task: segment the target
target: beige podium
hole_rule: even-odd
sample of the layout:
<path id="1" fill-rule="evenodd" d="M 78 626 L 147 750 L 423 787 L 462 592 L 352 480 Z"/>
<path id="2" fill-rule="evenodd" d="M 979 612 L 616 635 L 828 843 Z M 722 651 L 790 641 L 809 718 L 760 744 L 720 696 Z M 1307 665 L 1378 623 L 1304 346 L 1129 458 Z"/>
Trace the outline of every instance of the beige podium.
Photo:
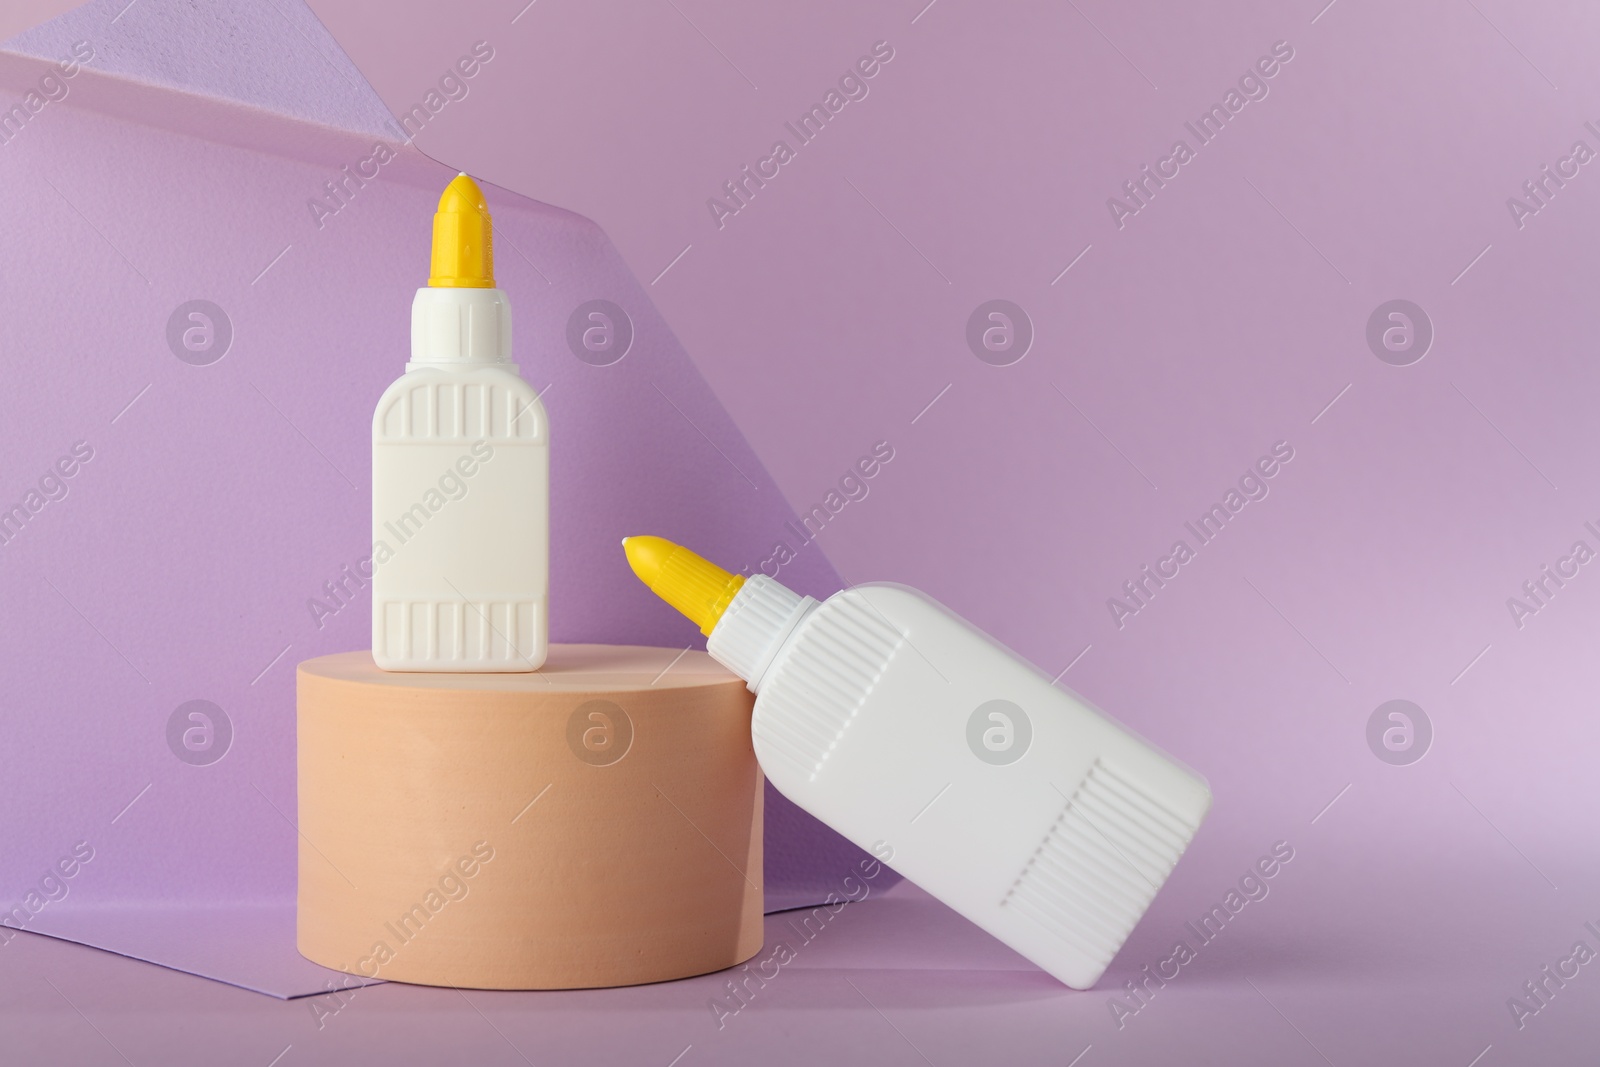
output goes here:
<path id="1" fill-rule="evenodd" d="M 298 668 L 299 952 L 316 963 L 369 978 L 472 988 L 543 989 L 613 986 L 676 979 L 734 966 L 755 956 L 762 944 L 762 778 L 750 744 L 751 696 L 742 681 L 701 652 L 631 646 L 553 645 L 544 668 L 528 674 L 422 674 L 379 671 L 366 651 L 307 660 Z"/>

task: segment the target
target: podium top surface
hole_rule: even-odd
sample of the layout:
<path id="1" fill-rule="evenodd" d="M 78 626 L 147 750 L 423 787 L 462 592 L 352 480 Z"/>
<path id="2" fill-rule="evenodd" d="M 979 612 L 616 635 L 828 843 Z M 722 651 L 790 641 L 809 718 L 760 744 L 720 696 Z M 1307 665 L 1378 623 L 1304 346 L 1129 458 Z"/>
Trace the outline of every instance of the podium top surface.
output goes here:
<path id="1" fill-rule="evenodd" d="M 517 673 L 395 672 L 378 669 L 369 651 L 338 653 L 300 662 L 299 674 L 334 681 L 409 689 L 499 692 L 560 692 L 692 689 L 745 683 L 703 651 L 633 645 L 551 644 L 546 662 L 538 671 Z"/>

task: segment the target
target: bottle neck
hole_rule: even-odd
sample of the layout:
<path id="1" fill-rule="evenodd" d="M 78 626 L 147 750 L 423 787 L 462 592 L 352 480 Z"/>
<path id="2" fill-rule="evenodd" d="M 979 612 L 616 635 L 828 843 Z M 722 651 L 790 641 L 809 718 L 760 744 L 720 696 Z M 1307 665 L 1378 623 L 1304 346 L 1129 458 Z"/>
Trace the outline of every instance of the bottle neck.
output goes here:
<path id="1" fill-rule="evenodd" d="M 749 689 L 758 693 L 768 670 L 782 648 L 804 620 L 819 605 L 815 599 L 795 593 L 766 575 L 756 575 L 745 581 L 708 637 L 707 651 L 715 659 L 745 680 Z"/>
<path id="2" fill-rule="evenodd" d="M 425 287 L 418 290 L 412 307 L 411 350 L 410 368 L 422 365 L 457 365 L 512 364 L 512 329 L 510 305 L 503 290 L 491 288 L 469 288 Z"/>

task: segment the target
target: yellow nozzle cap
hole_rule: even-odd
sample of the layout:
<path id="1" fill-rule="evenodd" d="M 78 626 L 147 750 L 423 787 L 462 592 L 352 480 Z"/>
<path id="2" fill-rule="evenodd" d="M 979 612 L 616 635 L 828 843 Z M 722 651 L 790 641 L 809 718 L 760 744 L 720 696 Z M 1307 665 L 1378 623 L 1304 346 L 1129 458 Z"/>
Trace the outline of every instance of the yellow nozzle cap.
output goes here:
<path id="1" fill-rule="evenodd" d="M 495 284 L 493 267 L 492 222 L 483 194 L 477 184 L 463 172 L 449 183 L 442 196 L 434 218 L 431 269 L 428 283 L 430 287 L 455 287 L 494 288 Z"/>
<path id="2" fill-rule="evenodd" d="M 700 627 L 702 634 L 709 635 L 744 582 L 744 576 L 730 573 L 687 549 L 663 538 L 652 536 L 632 536 L 624 539 L 622 543 L 629 563 L 635 574 L 657 595 Z"/>

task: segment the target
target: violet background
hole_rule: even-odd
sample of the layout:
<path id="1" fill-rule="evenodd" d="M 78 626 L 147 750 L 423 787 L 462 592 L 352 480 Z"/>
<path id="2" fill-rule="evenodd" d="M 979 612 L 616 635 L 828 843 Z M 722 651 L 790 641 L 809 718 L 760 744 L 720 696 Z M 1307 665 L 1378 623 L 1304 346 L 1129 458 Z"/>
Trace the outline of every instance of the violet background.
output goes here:
<path id="1" fill-rule="evenodd" d="M 430 157 L 597 222 L 616 249 L 612 277 L 660 328 L 684 383 L 705 376 L 695 415 L 756 490 L 649 393 L 631 394 L 651 434 L 677 427 L 685 499 L 657 501 L 710 547 L 756 563 L 792 508 L 808 508 L 874 440 L 890 439 L 897 457 L 785 578 L 908 581 L 951 605 L 1210 778 L 1214 814 L 1097 991 L 1073 995 L 948 920 L 909 887 L 846 911 L 854 932 L 808 951 L 798 974 L 721 1033 L 704 1010 L 713 978 L 637 991 L 481 1000 L 519 1046 L 616 1062 L 691 1060 L 866 1058 L 974 1062 L 1002 1047 L 1017 1062 L 1093 1062 L 1578 1063 L 1597 1037 L 1589 968 L 1519 1031 L 1505 1002 L 1600 920 L 1592 824 L 1600 587 L 1586 569 L 1519 630 L 1505 602 L 1600 520 L 1592 284 L 1600 208 L 1588 166 L 1520 229 L 1505 202 L 1600 122 L 1599 13 L 1579 3 L 1041 4 L 813 4 L 779 9 L 721 2 L 384 4 L 312 0 L 353 69 L 288 2 L 243 17 L 215 5 L 89 5 L 23 40 L 47 56 L 78 35 L 107 40 L 105 69 L 369 134 L 384 118 L 344 77 L 355 68 L 391 111 L 408 107 L 473 40 L 490 40 L 498 56 L 416 141 Z M 150 698 L 146 726 L 210 684 L 238 686 L 277 650 L 249 657 L 225 639 L 223 564 L 209 593 L 157 564 L 222 558 L 217 532 L 232 531 L 291 621 L 304 593 L 281 566 L 305 516 L 269 509 L 221 522 L 260 488 L 228 481 L 250 450 L 233 416 L 205 419 L 176 397 L 116 423 L 193 464 L 165 484 L 143 465 L 90 467 L 32 553 L 0 578 L 8 603 L 39 623 L 3 634 L 14 673 L 9 718 L 29 774 L 9 782 L 3 879 L 48 862 L 90 780 L 111 812 L 141 785 L 117 728 L 161 761 L 160 736 L 121 721 L 129 672 L 33 574 L 56 581 L 137 663 L 183 636 L 205 649 Z M 147 214 L 162 180 L 114 151 L 121 124 L 60 109 L 0 153 L 7 178 L 49 204 L 29 167 L 83 181 L 81 207 L 166 289 L 152 297 L 92 233 L 76 232 L 80 275 L 27 291 L 29 256 L 0 267 L 9 345 L 32 354 L 70 310 L 82 369 L 138 352 L 151 374 L 65 373 L 29 356 L 0 431 L 13 483 L 46 464 L 100 406 L 108 417 L 150 377 L 191 378 L 162 348 L 164 313 L 209 276 L 234 279 L 236 321 L 315 351 L 360 345 L 333 297 L 309 323 L 274 322 L 287 291 L 402 305 L 414 284 L 398 240 L 369 218 L 406 218 L 399 181 L 377 184 L 319 233 L 298 216 L 314 166 L 269 191 L 193 152 L 191 181 L 236 235 L 222 247 L 198 220 L 179 236 Z M 1121 1030 L 1107 1001 L 1280 838 L 1298 851 L 1271 891 Z M 1120 631 L 1104 604 L 1279 439 L 1296 452 L 1270 489 Z M 741 213 L 716 230 L 704 203 L 880 38 L 896 57 Z M 1280 39 L 1296 57 L 1149 205 L 1118 230 L 1105 204 Z M 248 364 L 243 340 L 211 377 L 290 399 L 354 479 L 363 438 L 278 363 Z M 303 479 L 272 491 L 354 523 L 361 501 L 267 411 L 253 426 Z M 1025 359 L 1002 369 L 980 363 L 962 338 L 971 309 L 996 296 L 1022 305 L 1038 333 Z M 1394 297 L 1422 305 L 1437 335 L 1420 363 L 1390 367 L 1366 347 L 1367 316 Z M 1392 768 L 1367 750 L 1367 717 L 1395 697 L 1424 707 L 1436 736 L 1420 763 Z M 516 291 L 520 335 L 566 383 L 585 370 L 558 342 L 567 301 L 526 296 Z M 370 1002 L 454 1014 L 487 1058 L 507 1053 L 451 995 L 384 987 Z M 565 214 L 529 205 L 525 251 L 562 261 Z M 60 205 L 8 218 L 7 236 L 58 249 Z M 84 316 L 62 285 L 126 291 L 128 304 Z M 149 570 L 114 567 L 95 527 L 136 543 Z M 284 244 L 304 239 L 312 267 L 286 258 L 251 292 L 246 283 Z M 293 846 L 269 812 L 226 811 L 281 845 Z M 74 409 L 19 400 L 71 379 Z M 243 63 L 235 42 L 278 41 L 279 58 Z M 209 40 L 170 60 L 176 30 Z M 63 670 L 61 647 L 95 656 Z M 172 764 L 174 791 L 201 788 Z M 199 900 L 216 884 L 185 872 Z M 129 1022 L 125 1040 L 161 1046 Z M 143 846 L 118 862 L 143 872 Z"/>

